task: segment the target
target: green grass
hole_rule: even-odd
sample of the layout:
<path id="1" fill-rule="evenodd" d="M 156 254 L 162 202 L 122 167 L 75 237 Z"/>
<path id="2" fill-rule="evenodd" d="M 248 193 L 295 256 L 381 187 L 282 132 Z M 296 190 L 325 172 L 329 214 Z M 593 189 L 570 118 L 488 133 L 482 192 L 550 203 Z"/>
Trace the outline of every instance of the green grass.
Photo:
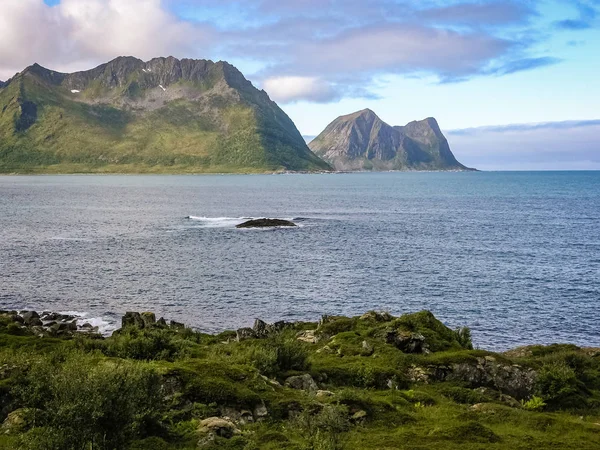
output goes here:
<path id="1" fill-rule="evenodd" d="M 524 449 L 550 448 L 587 450 L 600 447 L 600 420 L 598 372 L 600 365 L 598 358 L 574 346 L 533 347 L 518 358 L 462 347 L 453 332 L 427 312 L 380 320 L 353 318 L 335 318 L 318 328 L 316 324 L 298 324 L 270 337 L 236 342 L 231 331 L 215 336 L 184 330 L 157 327 L 141 330 L 131 327 L 106 339 L 75 338 L 53 339 L 16 334 L 8 315 L 0 317 L 0 420 L 17 408 L 36 408 L 36 426 L 13 435 L 0 435 L 0 448 L 90 448 L 123 448 L 192 449 L 197 447 L 199 421 L 209 417 L 249 413 L 264 404 L 269 414 L 263 421 L 238 425 L 242 432 L 231 439 L 218 437 L 204 448 L 225 449 Z M 544 374 L 531 393 L 546 404 L 530 411 L 495 387 L 430 379 L 427 383 L 410 381 L 410 372 L 417 366 L 434 372 L 459 363 L 476 367 L 482 357 L 492 356 L 498 364 L 529 366 Z M 406 354 L 387 341 L 383 332 L 404 327 L 427 335 L 434 348 L 446 349 L 425 355 Z M 289 375 L 310 373 L 322 388 L 334 393 L 326 397 L 285 387 L 284 382 Z M 316 345 L 296 341 L 296 332 L 314 328 L 321 339 Z M 364 340 L 373 347 L 373 352 L 362 352 Z M 105 435 L 112 439 L 106 446 L 96 439 Z"/>

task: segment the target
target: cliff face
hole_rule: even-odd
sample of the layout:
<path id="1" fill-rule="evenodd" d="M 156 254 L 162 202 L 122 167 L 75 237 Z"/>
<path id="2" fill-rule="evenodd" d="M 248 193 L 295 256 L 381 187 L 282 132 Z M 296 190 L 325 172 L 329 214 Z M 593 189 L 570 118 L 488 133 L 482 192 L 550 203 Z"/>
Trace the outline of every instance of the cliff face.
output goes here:
<path id="1" fill-rule="evenodd" d="M 0 86 L 0 172 L 87 171 L 113 171 L 222 172 L 297 170 L 325 170 L 330 167 L 310 151 L 291 119 L 264 92 L 257 89 L 233 66 L 225 62 L 170 58 L 156 58 L 147 62 L 131 57 L 121 57 L 91 70 L 68 74 L 53 71 L 34 64 Z"/>
<path id="2" fill-rule="evenodd" d="M 314 152 L 339 170 L 469 170 L 458 162 L 452 153 L 447 141 L 434 118 L 411 122 L 405 126 L 392 127 L 384 122 L 371 110 L 367 109 L 352 114 L 340 117 L 327 126 L 325 130 L 308 145 Z"/>

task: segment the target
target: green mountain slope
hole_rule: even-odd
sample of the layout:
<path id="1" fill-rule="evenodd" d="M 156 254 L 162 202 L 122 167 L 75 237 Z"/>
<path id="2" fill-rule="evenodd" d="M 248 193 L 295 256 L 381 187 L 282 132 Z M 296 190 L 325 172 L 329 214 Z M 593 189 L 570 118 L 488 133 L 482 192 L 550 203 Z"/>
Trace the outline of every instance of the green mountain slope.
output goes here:
<path id="1" fill-rule="evenodd" d="M 310 151 L 291 119 L 264 92 L 257 89 L 234 67 L 225 62 L 168 58 L 158 58 L 145 62 L 132 57 L 121 57 L 89 71 L 67 74 L 51 71 L 36 64 L 28 68 L 0 86 L 0 173 L 131 172 L 258 172 L 292 170 L 326 170 L 330 167 Z"/>
<path id="2" fill-rule="evenodd" d="M 309 145 L 312 151 L 334 166 L 338 170 L 350 171 L 357 170 L 470 170 L 457 161 L 451 151 L 448 143 L 434 118 L 411 122 L 405 126 L 393 127 L 384 122 L 371 110 L 366 109 L 336 119 L 319 135 Z"/>

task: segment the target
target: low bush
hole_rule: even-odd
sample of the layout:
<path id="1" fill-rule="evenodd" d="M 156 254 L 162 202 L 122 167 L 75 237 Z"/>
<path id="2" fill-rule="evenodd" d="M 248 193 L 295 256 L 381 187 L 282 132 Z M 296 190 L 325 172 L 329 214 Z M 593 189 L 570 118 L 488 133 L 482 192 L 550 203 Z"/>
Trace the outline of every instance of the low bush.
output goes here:
<path id="1" fill-rule="evenodd" d="M 28 449 L 72 449 L 92 448 L 102 450 L 121 448 L 133 438 L 146 435 L 150 429 L 157 429 L 158 417 L 162 409 L 162 400 L 160 394 L 160 376 L 155 372 L 134 362 L 101 360 L 80 352 L 73 352 L 66 355 L 39 358 L 23 370 L 12 393 L 22 406 L 38 410 L 34 428 L 23 437 L 22 447 Z"/>

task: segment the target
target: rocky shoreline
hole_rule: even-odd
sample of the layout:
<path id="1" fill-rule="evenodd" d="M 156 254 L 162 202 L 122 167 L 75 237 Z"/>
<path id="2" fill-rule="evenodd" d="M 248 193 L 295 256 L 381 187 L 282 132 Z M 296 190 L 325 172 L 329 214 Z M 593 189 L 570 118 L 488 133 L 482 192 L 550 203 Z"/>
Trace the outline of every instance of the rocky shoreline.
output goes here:
<path id="1" fill-rule="evenodd" d="M 152 430 L 169 430 L 156 434 L 147 430 L 122 437 L 128 443 L 137 438 L 137 446 L 129 447 L 116 443 L 110 448 L 301 449 L 461 448 L 465 443 L 498 444 L 497 448 L 518 448 L 518 442 L 530 435 L 533 447 L 586 448 L 581 442 L 600 442 L 600 349 L 586 349 L 566 344 L 521 347 L 501 354 L 473 348 L 469 329 L 451 330 L 427 311 L 395 317 L 387 313 L 371 311 L 356 317 L 324 316 L 317 322 L 266 322 L 256 318 L 253 326 L 212 335 L 197 332 L 179 322 L 158 318 L 151 312 L 127 312 L 122 316 L 121 327 L 110 336 L 103 336 L 89 322 L 68 314 L 28 311 L 0 311 L 0 406 L 0 449 L 4 435 L 12 444 L 36 432 L 37 422 L 52 431 L 69 429 L 71 417 L 60 412 L 74 410 L 90 424 L 89 433 L 116 433 L 120 429 L 139 429 L 137 420 L 155 421 Z M 538 433 L 536 423 L 559 423 L 556 433 L 547 437 Z M 110 417 L 117 410 L 130 410 L 131 415 L 111 422 L 94 422 L 97 417 Z M 73 429 L 61 448 L 67 448 L 81 436 L 80 428 Z M 111 393 L 113 383 L 132 384 Z M 511 422 L 510 434 L 499 424 Z M 140 409 L 150 415 L 141 417 L 136 410 Z"/>

